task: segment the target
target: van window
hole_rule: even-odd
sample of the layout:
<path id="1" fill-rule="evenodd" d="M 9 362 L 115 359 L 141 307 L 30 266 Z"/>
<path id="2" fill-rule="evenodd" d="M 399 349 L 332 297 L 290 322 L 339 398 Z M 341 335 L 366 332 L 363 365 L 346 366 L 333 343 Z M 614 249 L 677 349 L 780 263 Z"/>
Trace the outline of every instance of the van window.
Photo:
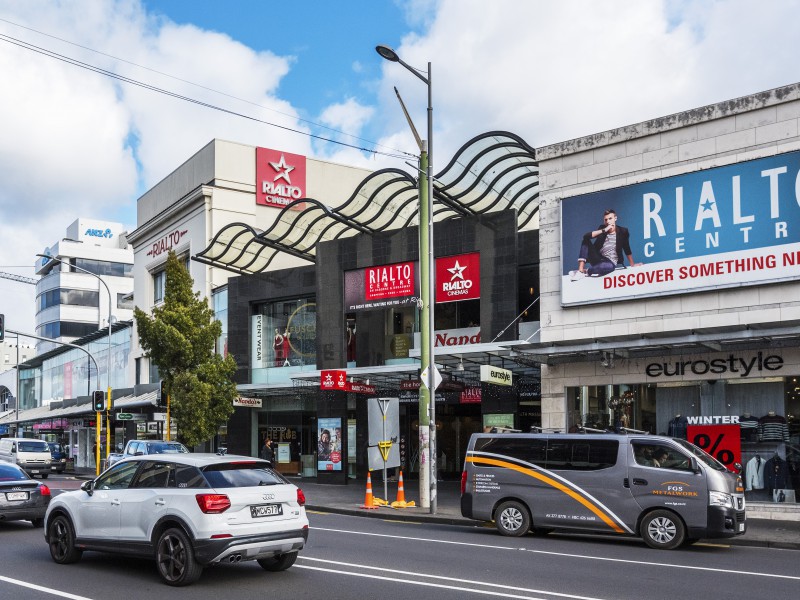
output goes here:
<path id="1" fill-rule="evenodd" d="M 548 443 L 547 456 L 547 468 L 554 470 L 578 470 L 585 471 L 598 470 L 613 467 L 617 461 L 619 442 L 615 440 L 580 440 L 570 439 L 558 440 L 550 439 Z"/>
<path id="2" fill-rule="evenodd" d="M 691 463 L 687 456 L 671 446 L 666 444 L 650 442 L 634 441 L 631 445 L 636 463 L 643 466 L 682 470 L 691 470 Z"/>
<path id="3" fill-rule="evenodd" d="M 477 438 L 475 445 L 474 450 L 498 454 L 533 464 L 538 466 L 545 467 L 546 459 L 546 450 L 547 444 L 546 439 L 536 439 L 536 440 L 507 437 L 503 435 L 497 437 L 483 438 Z"/>
<path id="4" fill-rule="evenodd" d="M 19 441 L 18 446 L 18 452 L 45 452 L 49 453 L 50 451 L 49 447 L 46 442 L 39 440 L 34 440 L 30 441 Z"/>

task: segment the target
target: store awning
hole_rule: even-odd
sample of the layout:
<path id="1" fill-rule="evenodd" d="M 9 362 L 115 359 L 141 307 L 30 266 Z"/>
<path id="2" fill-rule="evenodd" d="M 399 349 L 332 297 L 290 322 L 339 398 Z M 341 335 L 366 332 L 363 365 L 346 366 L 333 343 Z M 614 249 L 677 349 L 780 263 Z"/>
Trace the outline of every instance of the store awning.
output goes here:
<path id="1" fill-rule="evenodd" d="M 300 199 L 283 208 L 277 220 L 267 231 L 259 231 L 244 223 L 232 223 L 218 231 L 207 247 L 193 256 L 193 260 L 242 274 L 265 272 L 279 253 L 285 253 L 313 263 L 316 258 L 316 247 L 321 242 L 349 237 L 359 234 L 372 234 L 418 225 L 418 183 L 416 177 L 398 169 L 384 169 L 373 173 L 360 182 L 350 198 L 333 209 L 318 199 L 308 198 Z M 434 177 L 433 212 L 437 222 L 462 216 L 483 214 L 516 209 L 518 230 L 531 224 L 539 208 L 539 173 L 534 149 L 516 135 L 506 132 L 490 132 L 476 137 L 462 146 L 446 167 Z"/>

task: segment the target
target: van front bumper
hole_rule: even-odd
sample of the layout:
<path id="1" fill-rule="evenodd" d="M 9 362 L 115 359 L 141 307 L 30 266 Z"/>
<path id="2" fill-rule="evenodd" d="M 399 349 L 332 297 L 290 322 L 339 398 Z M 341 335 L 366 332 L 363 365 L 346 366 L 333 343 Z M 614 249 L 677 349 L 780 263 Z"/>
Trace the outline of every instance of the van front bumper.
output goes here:
<path id="1" fill-rule="evenodd" d="M 732 537 L 745 534 L 747 527 L 745 511 L 738 511 L 734 509 L 717 506 L 709 506 L 707 509 L 707 528 L 704 530 L 689 530 L 689 537 L 704 538 L 721 538 Z"/>

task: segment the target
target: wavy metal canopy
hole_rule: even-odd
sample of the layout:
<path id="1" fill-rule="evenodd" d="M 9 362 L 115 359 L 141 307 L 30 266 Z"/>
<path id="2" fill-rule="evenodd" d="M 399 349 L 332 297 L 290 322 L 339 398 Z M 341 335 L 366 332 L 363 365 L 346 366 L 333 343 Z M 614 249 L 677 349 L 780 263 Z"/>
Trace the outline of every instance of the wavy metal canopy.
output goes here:
<path id="1" fill-rule="evenodd" d="M 416 178 L 401 170 L 392 168 L 376 171 L 364 179 L 346 202 L 334 210 L 316 199 L 303 198 L 284 207 L 273 225 L 263 232 L 243 223 L 232 223 L 221 229 L 206 248 L 196 254 L 194 260 L 241 274 L 264 272 L 281 252 L 315 263 L 317 246 L 320 242 L 399 229 L 418 224 L 418 183 Z M 523 229 L 534 219 L 539 207 L 539 173 L 534 149 L 516 135 L 506 132 L 489 132 L 476 137 L 462 146 L 447 166 L 434 177 L 434 220 L 439 221 L 512 209 L 516 209 L 518 229 Z"/>

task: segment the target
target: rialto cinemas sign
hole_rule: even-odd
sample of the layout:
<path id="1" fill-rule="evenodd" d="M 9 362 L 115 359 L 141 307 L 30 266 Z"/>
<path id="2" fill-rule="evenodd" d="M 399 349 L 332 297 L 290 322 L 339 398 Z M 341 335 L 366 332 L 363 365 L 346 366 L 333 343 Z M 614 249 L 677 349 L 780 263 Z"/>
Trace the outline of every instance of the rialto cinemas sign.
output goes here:
<path id="1" fill-rule="evenodd" d="M 740 356 L 731 353 L 726 357 L 708 359 L 686 360 L 665 360 L 661 362 L 654 362 L 647 365 L 645 370 L 647 377 L 672 377 L 716 375 L 734 377 L 763 376 L 782 369 L 784 365 L 784 359 L 780 356 L 759 351 L 756 355 Z"/>
<path id="2" fill-rule="evenodd" d="M 260 205 L 283 208 L 293 202 L 306 196 L 306 156 L 264 148 L 256 147 L 256 203 Z M 302 205 L 293 208 L 301 209 Z"/>

